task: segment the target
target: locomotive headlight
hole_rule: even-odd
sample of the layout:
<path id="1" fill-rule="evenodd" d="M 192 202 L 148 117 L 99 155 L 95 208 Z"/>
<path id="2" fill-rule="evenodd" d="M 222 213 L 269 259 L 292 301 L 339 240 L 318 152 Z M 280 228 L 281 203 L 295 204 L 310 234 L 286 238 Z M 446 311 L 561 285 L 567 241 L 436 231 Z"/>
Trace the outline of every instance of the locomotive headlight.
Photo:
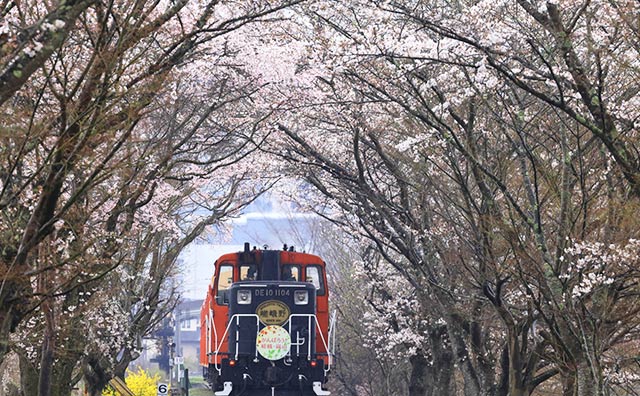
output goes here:
<path id="1" fill-rule="evenodd" d="M 308 304 L 308 291 L 304 290 L 296 290 L 294 293 L 294 303 L 297 305 L 304 305 Z"/>
<path id="2" fill-rule="evenodd" d="M 242 305 L 250 304 L 251 302 L 251 290 L 238 290 L 237 295 L 237 300 L 238 304 L 244 304 Z"/>

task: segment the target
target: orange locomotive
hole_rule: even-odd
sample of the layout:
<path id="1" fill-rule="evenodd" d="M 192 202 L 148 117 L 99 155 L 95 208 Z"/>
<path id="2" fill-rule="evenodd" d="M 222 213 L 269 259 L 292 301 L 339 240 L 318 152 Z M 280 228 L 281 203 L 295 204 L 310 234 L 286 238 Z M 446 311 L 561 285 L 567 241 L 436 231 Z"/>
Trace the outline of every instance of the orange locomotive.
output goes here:
<path id="1" fill-rule="evenodd" d="M 332 364 L 334 339 L 333 323 L 335 315 L 330 320 L 328 306 L 329 289 L 327 285 L 325 264 L 320 257 L 287 249 L 279 250 L 250 249 L 246 242 L 243 252 L 222 255 L 215 263 L 215 272 L 201 310 L 200 362 L 204 375 L 217 396 L 271 396 L 330 395 L 323 387 Z"/>

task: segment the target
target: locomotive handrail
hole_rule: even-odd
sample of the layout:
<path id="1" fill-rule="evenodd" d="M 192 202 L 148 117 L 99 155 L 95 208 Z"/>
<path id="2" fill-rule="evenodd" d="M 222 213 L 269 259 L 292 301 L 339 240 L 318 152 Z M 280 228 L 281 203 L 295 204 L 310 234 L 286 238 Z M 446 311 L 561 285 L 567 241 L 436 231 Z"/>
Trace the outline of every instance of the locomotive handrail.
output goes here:
<path id="1" fill-rule="evenodd" d="M 209 313 L 206 317 L 206 335 L 207 341 L 206 339 L 207 344 L 206 353 L 207 356 L 215 355 L 216 353 L 210 350 L 211 333 L 211 329 L 213 329 L 214 342 L 215 347 L 219 350 L 218 341 L 218 335 L 213 316 L 213 312 L 211 308 L 209 308 Z M 220 346 L 221 348 L 221 343 Z"/>
<path id="2" fill-rule="evenodd" d="M 327 349 L 328 353 L 329 353 L 333 356 L 334 355 L 334 351 L 336 344 L 336 339 L 335 341 L 337 330 L 337 312 L 335 309 L 331 314 L 331 316 L 329 322 L 328 336 L 329 340 L 329 349 Z M 329 351 L 330 348 L 330 352 Z"/>
<path id="3" fill-rule="evenodd" d="M 326 374 L 329 372 L 333 363 L 335 340 L 335 330 L 334 332 L 336 312 L 334 311 L 331 318 L 328 331 L 328 338 L 326 341 L 317 317 L 315 314 L 290 314 L 288 321 L 288 331 L 291 336 L 293 318 L 298 317 L 307 318 L 308 322 L 307 358 L 311 360 L 311 331 L 317 330 L 324 347 L 327 352 L 328 359 L 328 363 L 324 370 Z M 213 352 L 215 364 L 215 368 L 220 375 L 221 369 L 218 363 L 218 356 L 231 327 L 235 320 L 236 329 L 235 350 L 235 360 L 238 360 L 239 348 L 239 333 L 240 319 L 246 317 L 256 318 L 256 339 L 260 330 L 260 321 L 257 314 L 233 314 L 226 326 L 225 331 L 219 343 L 217 333 L 214 325 L 214 335 L 216 350 Z M 297 345 L 297 357 L 300 353 L 298 339 L 296 343 L 292 343 L 291 346 Z M 258 351 L 256 347 L 255 357 L 258 358 Z M 312 326 L 312 318 L 315 326 Z M 291 348 L 288 355 L 291 356 Z"/>
<path id="4" fill-rule="evenodd" d="M 210 307 L 209 310 L 209 315 L 208 319 L 210 323 L 209 325 L 211 329 L 212 327 L 213 329 L 214 339 L 216 347 L 217 347 L 218 343 L 217 330 L 214 319 L 213 311 Z M 208 345 L 207 347 L 208 355 L 210 355 L 212 351 L 209 351 L 210 345 L 211 332 L 209 329 L 208 335 L 209 339 L 207 341 Z"/>
<path id="5" fill-rule="evenodd" d="M 221 374 L 221 369 L 218 364 L 218 360 L 217 358 L 223 343 L 223 340 L 226 338 L 230 328 L 235 318 L 236 322 L 236 345 L 235 360 L 239 359 L 238 358 L 239 348 L 239 330 L 238 330 L 240 318 L 243 317 L 255 317 L 256 321 L 256 338 L 259 332 L 259 318 L 257 314 L 234 314 L 230 319 L 227 325 L 224 333 L 222 337 L 222 341 L 218 346 L 216 333 L 216 349 L 214 353 L 215 367 L 219 374 Z M 256 359 L 258 353 L 256 348 Z"/>
<path id="6" fill-rule="evenodd" d="M 327 343 L 322 332 L 322 329 L 317 318 L 316 314 L 291 314 L 289 318 L 289 334 L 291 334 L 292 318 L 295 317 L 307 317 L 309 322 L 308 329 L 309 338 L 308 347 L 308 359 L 311 359 L 311 318 L 313 318 L 315 323 L 314 331 L 317 329 L 324 347 L 327 352 L 328 358 L 328 363 L 326 368 L 324 369 L 325 373 L 329 372 L 333 363 L 333 358 L 334 354 L 332 348 L 330 350 L 331 342 Z M 332 324 L 330 324 L 329 333 L 330 335 L 331 333 Z"/>
<path id="7" fill-rule="evenodd" d="M 291 336 L 292 328 L 292 322 L 293 322 L 292 318 L 297 317 L 306 317 L 308 321 L 307 330 L 308 328 L 308 340 L 307 344 L 308 348 L 307 357 L 310 361 L 311 357 L 311 317 L 316 315 L 313 314 L 291 314 L 288 321 L 289 325 L 289 333 Z M 299 356 L 299 344 L 296 343 L 297 347 L 297 356 Z M 289 355 L 291 352 L 289 350 Z M 317 323 L 317 318 L 316 321 Z M 314 329 L 315 331 L 315 326 Z"/>
<path id="8" fill-rule="evenodd" d="M 215 321 L 214 320 L 213 315 L 211 315 L 211 324 L 213 329 L 215 344 L 216 348 L 218 348 L 218 336 L 217 329 L 215 325 Z"/>

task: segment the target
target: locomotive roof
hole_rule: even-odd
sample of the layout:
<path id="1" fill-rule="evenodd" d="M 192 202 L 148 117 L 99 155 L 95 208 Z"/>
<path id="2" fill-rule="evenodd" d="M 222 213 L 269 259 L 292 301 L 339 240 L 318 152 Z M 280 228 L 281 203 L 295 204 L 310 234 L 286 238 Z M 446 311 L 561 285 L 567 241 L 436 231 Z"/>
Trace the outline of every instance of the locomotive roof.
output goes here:
<path id="1" fill-rule="evenodd" d="M 290 256 L 292 261 L 296 261 L 297 256 L 301 258 L 304 257 L 308 259 L 304 261 L 310 261 L 314 264 L 319 265 L 324 265 L 324 261 L 320 256 L 313 254 L 304 252 L 300 252 L 288 250 L 270 249 L 261 249 L 254 246 L 252 250 L 248 250 L 251 252 L 258 251 L 262 254 L 267 253 L 274 253 L 278 252 L 282 253 L 286 253 L 293 256 L 293 257 Z M 220 256 L 217 261 L 232 261 L 237 259 L 238 255 L 248 252 L 245 245 L 245 250 L 232 253 L 227 253 Z"/>

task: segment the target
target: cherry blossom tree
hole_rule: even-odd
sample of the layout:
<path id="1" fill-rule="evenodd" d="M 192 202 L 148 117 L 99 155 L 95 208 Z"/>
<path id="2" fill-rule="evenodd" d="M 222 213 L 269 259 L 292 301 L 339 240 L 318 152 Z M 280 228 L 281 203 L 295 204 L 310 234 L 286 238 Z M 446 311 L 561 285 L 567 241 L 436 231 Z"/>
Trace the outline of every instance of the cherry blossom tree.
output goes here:
<path id="1" fill-rule="evenodd" d="M 73 321 L 99 308 L 106 297 L 98 288 L 125 286 L 136 292 L 118 299 L 109 315 L 128 328 L 101 329 L 115 340 L 108 351 L 92 339 L 75 336 L 69 362 L 84 358 L 86 376 L 96 375 L 95 389 L 137 352 L 135 342 L 162 314 L 160 299 L 172 300 L 172 292 L 131 274 L 154 272 L 160 281 L 169 277 L 177 252 L 203 229 L 234 213 L 283 172 L 306 181 L 291 194 L 348 232 L 362 249 L 355 256 L 367 280 L 369 354 L 410 356 L 409 394 L 416 394 L 523 395 L 558 387 L 564 395 L 591 396 L 632 389 L 638 379 L 632 365 L 637 342 L 637 211 L 640 188 L 638 148 L 638 4 L 629 0 L 595 1 L 396 1 L 309 2 L 296 9 L 283 9 L 295 2 L 180 3 L 124 2 L 75 2 L 69 7 L 3 1 L 0 33 L 2 147 L 0 167 L 0 253 L 3 277 L 0 287 L 0 359 L 13 344 L 28 374 L 28 362 L 39 379 L 40 394 L 48 394 L 48 372 L 66 380 L 77 373 L 56 372 L 55 358 Z M 256 149 L 286 160 L 267 183 L 253 179 L 256 167 L 274 166 L 266 155 L 241 160 Z M 9 342 L 9 333 L 27 330 L 35 317 L 43 342 Z M 385 333 L 394 342 L 381 346 Z"/>
<path id="2" fill-rule="evenodd" d="M 614 115 L 608 110 L 637 97 L 633 66 L 624 60 L 633 50 L 634 31 L 627 22 L 636 5 L 619 2 L 606 3 L 606 17 L 594 2 L 522 3 L 491 2 L 409 4 L 362 2 L 340 5 L 325 3 L 312 11 L 319 21 L 318 56 L 327 56 L 327 69 L 318 78 L 319 90 L 326 95 L 298 106 L 282 128 L 290 143 L 283 156 L 304 169 L 300 174 L 338 207 L 340 216 L 351 215 L 366 238 L 375 242 L 381 254 L 437 308 L 432 323 L 443 320 L 467 394 L 529 394 L 550 378 L 558 378 L 567 394 L 604 394 L 612 364 L 601 358 L 635 336 L 636 323 L 616 320 L 634 312 L 635 298 L 625 292 L 637 275 L 632 271 L 586 275 L 584 271 L 569 271 L 573 264 L 568 258 L 574 244 L 599 242 L 623 252 L 636 235 L 628 215 L 637 205 L 633 154 L 635 111 Z M 603 317 L 576 293 L 583 281 L 605 290 L 611 304 Z M 617 46 L 596 50 L 595 31 L 615 32 Z M 623 338 L 609 337 L 604 323 L 617 323 Z M 563 26 L 551 30 L 549 21 L 561 17 Z"/>
<path id="3" fill-rule="evenodd" d="M 411 294 L 412 289 L 393 272 L 386 278 L 377 277 L 370 269 L 376 265 L 386 265 L 379 260 L 375 265 L 370 264 L 372 257 L 365 258 L 367 251 L 370 257 L 376 250 L 361 244 L 357 238 L 353 238 L 329 221 L 316 219 L 310 226 L 314 229 L 311 242 L 316 242 L 314 251 L 326 260 L 331 293 L 331 309 L 337 311 L 337 345 L 336 364 L 332 372 L 332 389 L 342 394 L 359 395 L 375 395 L 381 393 L 392 395 L 405 395 L 411 386 L 409 378 L 428 380 L 419 370 L 413 371 L 407 359 L 420 359 L 422 344 L 410 343 L 416 337 L 413 326 L 407 326 L 406 320 L 420 316 L 408 310 L 395 310 L 399 306 L 407 308 L 407 302 L 402 295 L 390 295 L 387 286 L 396 291 L 405 287 L 405 294 Z"/>
<path id="4" fill-rule="evenodd" d="M 10 348 L 20 352 L 30 386 L 37 386 L 40 395 L 68 394 L 82 360 L 94 373 L 100 371 L 96 389 L 136 357 L 136 343 L 170 307 L 176 296 L 167 286 L 178 252 L 207 228 L 236 213 L 270 185 L 270 181 L 256 180 L 252 162 L 242 161 L 263 139 L 263 119 L 268 113 L 249 104 L 260 83 L 234 63 L 223 36 L 253 21 L 266 19 L 294 2 L 198 3 L 185 1 L 172 3 L 114 1 L 110 2 L 89 2 L 57 9 L 29 2 L 2 2 L 3 21 L 0 27 L 1 60 L 5 70 L 0 108 L 2 150 L 0 164 L 1 250 L 0 317 L 0 361 Z M 105 290 L 129 287 L 132 294 L 107 294 Z M 34 338 L 20 337 L 17 332 L 33 332 Z M 37 330 L 27 325 L 40 318 Z M 51 388 L 52 376 L 60 387 Z M 91 324 L 84 333 L 80 323 Z M 103 312 L 110 320 L 96 319 Z M 77 13 L 66 17 L 61 11 Z"/>

